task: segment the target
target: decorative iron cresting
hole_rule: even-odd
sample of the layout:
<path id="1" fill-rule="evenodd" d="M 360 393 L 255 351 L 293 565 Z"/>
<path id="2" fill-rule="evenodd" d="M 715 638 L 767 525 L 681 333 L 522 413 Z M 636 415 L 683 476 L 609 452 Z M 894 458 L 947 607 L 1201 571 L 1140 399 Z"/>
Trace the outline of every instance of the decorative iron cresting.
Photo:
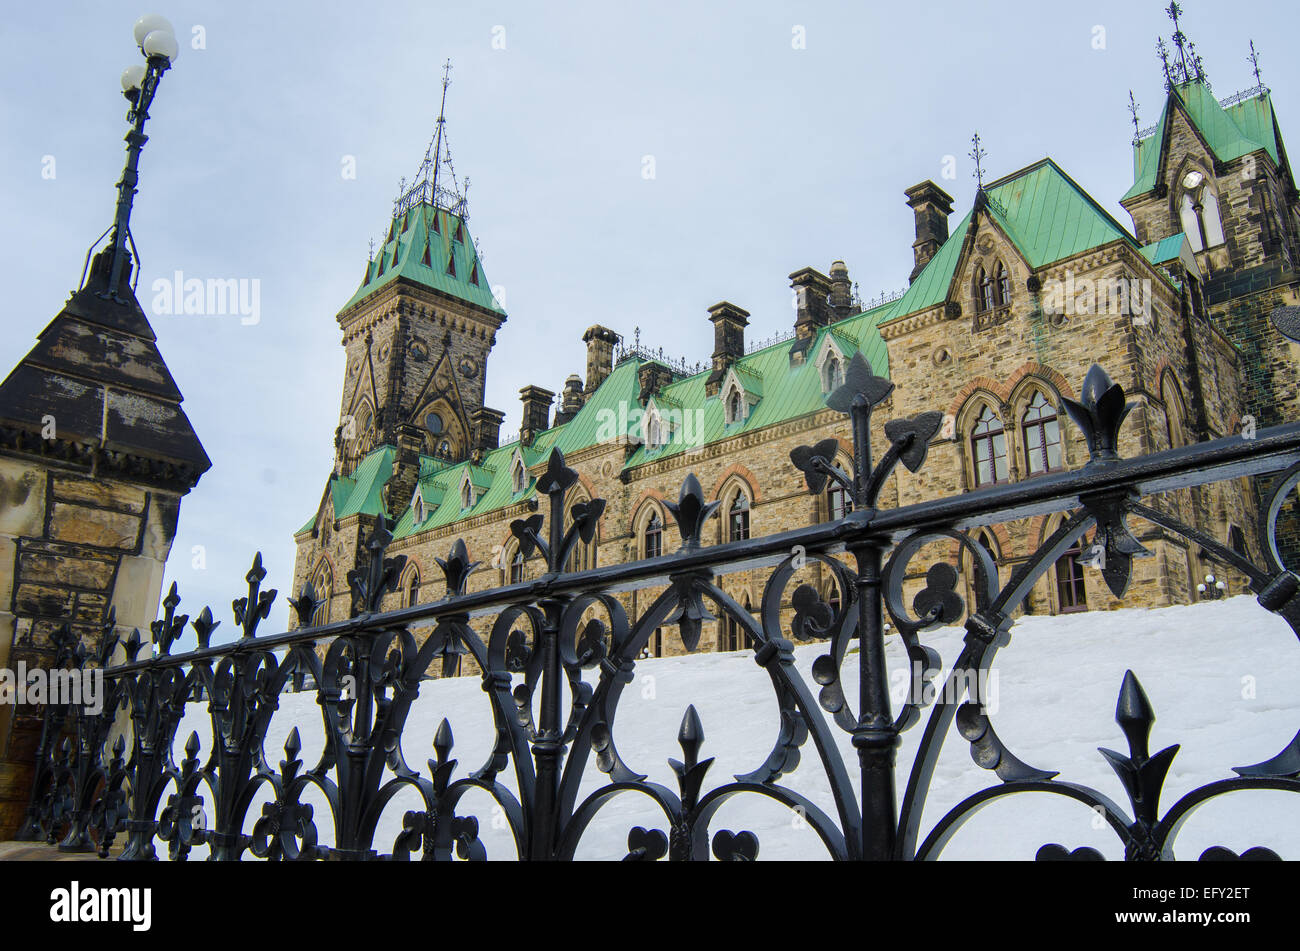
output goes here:
<path id="1" fill-rule="evenodd" d="M 1093 532 L 1085 558 L 1102 560 L 1104 581 L 1118 597 L 1128 588 L 1132 559 L 1148 554 L 1125 523 L 1133 515 L 1188 540 L 1245 575 L 1260 604 L 1300 631 L 1300 578 L 1281 565 L 1276 538 L 1282 505 L 1300 482 L 1300 425 L 1288 425 L 1127 460 L 1118 455 L 1119 431 L 1131 408 L 1122 389 L 1095 366 L 1066 410 L 1086 438 L 1091 459 L 1079 469 L 893 509 L 878 509 L 880 492 L 897 467 L 919 472 L 943 419 L 932 411 L 882 425 L 888 446 L 877 460 L 872 451 L 872 417 L 894 389 L 858 354 L 826 403 L 850 419 L 853 471 L 837 467 L 838 439 L 796 449 L 790 457 L 814 495 L 834 483 L 852 499 L 854 509 L 839 520 L 722 545 L 703 545 L 706 526 L 718 511 L 691 474 L 670 510 L 682 545 L 661 557 L 577 572 L 564 569 L 576 544 L 592 542 L 606 504 L 598 498 L 565 508 L 578 475 L 555 450 L 537 486 L 550 505 L 510 526 L 523 555 L 544 561 L 542 577 L 482 592 L 465 591 L 475 565 L 461 540 L 439 562 L 448 593 L 440 600 L 381 613 L 382 597 L 397 587 L 404 559 L 386 555 L 391 535 L 381 526 L 367 542 L 368 562 L 349 574 L 353 616 L 312 628 L 317 594 L 308 586 L 289 602 L 301 627 L 279 635 L 258 635 L 277 593 L 263 590 L 260 555 L 247 576 L 248 594 L 231 605 L 242 635 L 230 644 L 210 646 L 217 623 L 207 607 L 191 622 L 172 587 L 146 653 L 138 632 L 118 645 L 111 616 L 93 651 L 64 631 L 56 645 L 59 669 L 107 667 L 103 708 L 48 705 L 24 838 L 131 860 L 178 859 L 205 844 L 212 860 L 484 859 L 479 817 L 462 808 L 471 791 L 491 797 L 523 860 L 569 860 L 602 807 L 626 793 L 647 797 L 664 813 L 660 827 L 628 830 L 626 860 L 753 860 L 762 844 L 752 831 L 713 828 L 718 809 L 734 797 L 758 794 L 798 812 L 835 859 L 933 859 L 980 807 L 1016 793 L 1047 793 L 1082 803 L 1103 815 L 1130 859 L 1170 859 L 1183 822 L 1203 803 L 1242 789 L 1300 792 L 1300 734 L 1268 761 L 1238 768 L 1162 807 L 1161 788 L 1179 747 L 1149 752 L 1152 706 L 1131 671 L 1120 685 L 1116 719 L 1129 751 L 1100 750 L 1127 793 L 1127 806 L 1019 758 L 999 737 L 979 691 L 996 652 L 1010 642 L 1011 612 L 1060 558 Z M 670 761 L 676 789 L 651 781 L 619 752 L 615 722 L 620 699 L 654 630 L 676 624 L 687 650 L 697 650 L 703 624 L 722 618 L 738 625 L 771 686 L 780 724 L 769 755 L 748 772 L 720 779 L 704 753 L 705 728 L 694 706 L 687 708 L 677 738 L 683 755 Z M 464 653 L 477 663 L 496 739 L 485 762 L 468 770 L 454 760 L 452 723 L 442 719 L 424 769 L 405 761 L 402 734 L 431 664 L 451 673 Z M 1158 497 L 1177 489 L 1266 473 L 1281 474 L 1261 514 L 1262 566 L 1165 512 Z M 262 749 L 281 692 L 311 681 L 320 705 L 326 745 L 318 763 L 306 765 L 296 725 L 276 766 Z M 964 619 L 964 642 L 941 689 L 912 689 L 900 710 L 891 709 L 885 638 L 900 637 L 916 679 L 941 666 L 923 631 Z M 1067 512 L 1059 528 L 1001 585 L 991 556 L 972 536 L 973 528 L 1049 512 Z M 976 766 L 992 773 L 989 784 L 924 827 L 922 817 L 942 747 L 965 740 Z M 973 561 L 976 597 L 969 609 L 956 589 L 957 570 L 943 561 L 931 567 L 909 608 L 902 593 L 910 561 L 935 541 L 957 544 Z M 810 743 L 831 790 L 829 812 L 783 782 Z M 720 574 L 770 568 L 757 618 L 721 588 Z M 193 733 L 177 763 L 172 751 L 185 708 L 205 705 L 215 745 L 205 753 Z M 381 814 L 398 793 L 411 791 L 421 799 L 392 842 L 375 842 Z M 824 565 L 840 594 L 835 609 L 810 585 L 792 586 L 803 559 Z M 807 683 L 795 667 L 792 639 L 824 644 Z M 633 620 L 616 594 L 651 585 L 664 590 Z M 919 752 L 904 777 L 895 762 L 901 732 L 920 728 Z M 1049 842 L 1038 859 L 1097 859 L 1096 849 Z M 856 787 L 835 740 L 836 729 L 850 734 L 861 777 Z M 578 800 L 589 763 L 605 776 L 604 784 Z M 171 653 L 187 624 L 196 632 L 197 649 Z M 309 788 L 323 794 L 328 815 L 303 800 Z M 470 625 L 470 617 L 493 618 L 486 640 Z M 1241 858 L 1276 858 L 1263 844 Z M 1239 857 L 1217 846 L 1201 858 Z M 420 644 L 411 629 L 416 623 L 432 632 Z M 333 845 L 321 845 L 322 823 L 332 831 Z"/>

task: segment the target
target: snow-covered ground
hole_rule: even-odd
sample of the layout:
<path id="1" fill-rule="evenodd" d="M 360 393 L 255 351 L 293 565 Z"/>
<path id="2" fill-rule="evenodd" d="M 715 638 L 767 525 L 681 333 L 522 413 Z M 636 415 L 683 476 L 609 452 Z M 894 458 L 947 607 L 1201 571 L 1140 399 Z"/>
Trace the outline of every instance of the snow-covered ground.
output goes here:
<path id="1" fill-rule="evenodd" d="M 1300 728 L 1300 645 L 1287 625 L 1246 596 L 1192 606 L 1023 618 L 996 659 L 994 727 L 1009 749 L 1031 766 L 1058 771 L 1062 780 L 1093 786 L 1129 810 L 1121 784 L 1097 750 L 1100 745 L 1128 753 L 1113 713 L 1124 672 L 1133 669 L 1157 712 L 1150 751 L 1181 744 L 1163 791 L 1162 811 L 1195 786 L 1234 775 L 1230 768 L 1262 762 L 1282 750 Z M 772 747 L 779 719 L 769 679 L 747 651 L 641 661 L 619 707 L 614 733 L 625 762 L 675 791 L 677 782 L 666 760 L 683 755 L 675 739 L 686 706 L 695 704 L 706 735 L 700 758 L 715 757 L 705 790 L 758 767 Z M 943 858 L 1030 859 L 1045 842 L 1096 847 L 1109 859 L 1123 858 L 1118 841 L 1087 807 L 1058 796 L 1019 793 L 987 806 L 951 840 Z M 1265 844 L 1287 859 L 1300 858 L 1300 800 L 1291 793 L 1251 791 L 1221 797 L 1192 814 L 1175 845 L 1179 858 L 1193 859 L 1212 844 L 1241 850 Z M 448 717 L 455 736 L 456 779 L 484 764 L 492 739 L 490 708 L 477 676 L 428 683 L 412 711 L 402 742 L 407 762 L 423 771 L 439 722 Z M 721 809 L 710 828 L 753 831 L 759 838 L 761 859 L 825 859 L 821 841 L 799 817 L 763 796 L 736 796 Z M 579 859 L 621 858 L 631 826 L 665 828 L 663 815 L 643 795 L 621 794 L 599 813 L 578 847 Z M 953 804 L 998 779 L 972 762 L 968 744 L 952 729 L 942 751 L 922 823 L 922 837 Z M 297 724 L 308 769 L 324 747 L 320 711 L 313 693 L 283 696 L 266 741 L 267 759 L 278 764 L 288 731 Z M 485 793 L 464 798 L 459 813 L 477 815 L 489 859 L 515 858 L 514 845 Z M 828 782 L 810 739 L 798 768 L 782 780 L 834 815 Z M 389 852 L 406 810 L 419 807 L 415 794 L 402 794 L 389 804 L 373 844 Z M 191 730 L 198 732 L 205 755 L 212 745 L 206 707 L 191 705 L 177 734 L 176 758 Z M 962 629 L 947 628 L 922 635 L 949 665 L 960 650 Z M 903 735 L 898 786 L 900 799 L 925 720 Z M 841 755 L 856 785 L 858 764 L 848 735 L 832 725 Z M 797 647 L 797 665 L 816 696 L 809 669 L 824 644 Z M 322 845 L 334 842 L 324 798 L 312 796 Z M 579 800 L 606 780 L 590 760 Z M 901 672 L 906 657 L 895 642 L 889 652 L 892 668 Z M 846 680 L 856 681 L 856 654 L 846 660 Z M 246 830 L 261 812 L 252 807 Z M 509 768 L 500 780 L 514 787 Z"/>

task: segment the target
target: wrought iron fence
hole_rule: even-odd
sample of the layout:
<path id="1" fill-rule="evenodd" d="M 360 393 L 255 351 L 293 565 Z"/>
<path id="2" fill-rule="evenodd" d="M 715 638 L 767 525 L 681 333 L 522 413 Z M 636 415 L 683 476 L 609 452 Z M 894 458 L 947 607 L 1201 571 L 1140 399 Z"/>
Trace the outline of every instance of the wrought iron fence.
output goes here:
<path id="1" fill-rule="evenodd" d="M 1129 752 L 1102 751 L 1127 792 L 1128 805 L 1022 761 L 998 736 L 978 676 L 1007 642 L 1013 610 L 1059 559 L 1091 531 L 1106 585 L 1118 596 L 1128 587 L 1132 560 L 1146 551 L 1125 523 L 1133 515 L 1187 539 L 1246 576 L 1260 603 L 1300 632 L 1300 579 L 1282 565 L 1277 546 L 1279 512 L 1300 479 L 1300 425 L 1289 425 L 1126 460 L 1117 454 L 1118 432 L 1132 405 L 1097 366 L 1066 410 L 1085 436 L 1091 459 L 1081 469 L 888 510 L 877 509 L 878 494 L 898 463 L 916 473 L 943 418 L 934 412 L 884 424 L 889 447 L 873 465 L 870 415 L 892 389 L 857 355 L 827 405 L 850 417 L 855 454 L 853 472 L 837 469 L 835 439 L 790 454 L 813 494 L 837 483 L 852 497 L 853 512 L 832 522 L 718 546 L 702 545 L 703 528 L 717 511 L 691 475 L 669 508 L 682 538 L 677 553 L 570 574 L 563 569 L 575 544 L 590 542 L 605 504 L 598 499 L 564 508 L 577 475 L 556 451 L 538 485 L 550 508 L 511 525 L 525 556 L 542 558 L 549 571 L 537 580 L 469 593 L 465 583 L 474 566 L 460 541 L 440 563 L 448 594 L 438 601 L 381 613 L 381 598 L 395 587 L 405 559 L 385 555 L 389 536 L 381 529 L 369 540 L 369 563 L 348 576 L 357 609 L 352 617 L 311 628 L 317 598 L 309 587 L 289 602 L 303 627 L 273 636 L 258 636 L 276 593 L 263 591 L 260 557 L 248 575 L 248 595 L 232 603 L 240 639 L 212 647 L 214 619 L 207 608 L 192 622 L 197 649 L 170 653 L 187 622 L 173 593 L 153 628 L 156 656 L 134 635 L 118 648 L 110 623 L 98 648 L 61 640 L 57 667 L 84 670 L 126 659 L 107 668 L 103 707 L 48 705 L 24 838 L 108 856 L 118 844 L 124 860 L 181 859 L 203 844 L 212 859 L 484 859 L 479 820 L 462 802 L 471 791 L 491 797 L 523 860 L 570 859 L 601 808 L 624 794 L 643 794 L 662 812 L 661 828 L 634 827 L 627 833 L 627 860 L 752 860 L 760 845 L 754 833 L 711 828 L 721 806 L 735 797 L 756 794 L 798 811 L 835 859 L 931 859 L 984 804 L 1018 793 L 1045 793 L 1087 804 L 1103 816 L 1131 859 L 1172 858 L 1178 830 L 1194 809 L 1229 792 L 1260 789 L 1300 792 L 1300 734 L 1276 756 L 1195 789 L 1161 811 L 1161 789 L 1177 747 L 1148 751 L 1153 712 L 1135 676 L 1123 678 L 1116 715 Z M 678 736 L 683 759 L 670 761 L 677 789 L 653 782 L 620 752 L 615 716 L 645 645 L 660 625 L 677 625 L 687 650 L 698 649 L 703 624 L 720 618 L 740 626 L 770 685 L 781 724 L 769 755 L 751 771 L 713 783 L 694 706 L 688 709 Z M 458 775 L 450 726 L 444 719 L 425 771 L 407 764 L 401 740 L 427 670 L 467 652 L 477 661 L 496 739 L 485 764 Z M 1277 481 L 1262 510 L 1262 566 L 1141 500 L 1191 486 L 1267 473 Z M 919 678 L 936 665 L 921 632 L 964 619 L 964 642 L 942 689 L 913 691 L 899 709 L 892 709 L 885 662 L 885 636 L 900 638 Z M 325 751 L 314 767 L 302 763 L 299 730 L 292 729 L 277 769 L 262 750 L 282 690 L 314 683 L 324 729 Z M 970 537 L 971 528 L 1051 512 L 1066 512 L 1061 525 L 1001 586 L 990 554 Z M 965 742 L 990 783 L 924 828 L 922 817 L 944 742 Z M 902 592 L 909 563 L 934 540 L 960 545 L 974 564 L 975 598 L 969 610 L 955 589 L 956 570 L 940 563 L 907 609 Z M 827 810 L 783 781 L 810 743 L 834 804 Z M 770 568 L 757 618 L 721 588 L 719 575 Z M 178 763 L 172 751 L 186 706 L 206 705 L 215 745 L 205 754 L 192 734 Z M 841 593 L 834 608 L 809 587 L 790 589 L 801 558 L 824 564 Z M 400 792 L 419 796 L 393 841 L 375 842 L 379 817 Z M 823 644 L 808 684 L 794 665 L 792 639 Z M 665 589 L 634 619 L 616 593 L 657 585 Z M 921 728 L 918 754 L 904 777 L 895 761 L 902 731 Z M 1038 858 L 1099 858 L 1066 842 L 1044 844 Z M 858 758 L 856 787 L 834 731 L 849 733 Z M 606 778 L 580 801 L 580 784 L 591 764 Z M 309 790 L 325 798 L 327 816 L 304 800 Z M 474 631 L 472 617 L 491 621 L 486 638 Z M 410 629 L 417 623 L 433 628 L 421 644 Z M 322 825 L 332 830 L 333 845 L 320 844 Z"/>

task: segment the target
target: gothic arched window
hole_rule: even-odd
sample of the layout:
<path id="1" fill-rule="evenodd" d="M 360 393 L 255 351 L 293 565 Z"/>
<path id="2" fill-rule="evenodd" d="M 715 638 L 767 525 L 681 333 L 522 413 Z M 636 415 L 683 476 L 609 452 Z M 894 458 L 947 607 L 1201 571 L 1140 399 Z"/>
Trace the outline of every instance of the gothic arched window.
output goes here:
<path id="1" fill-rule="evenodd" d="M 845 488 L 837 483 L 832 483 L 827 492 L 827 510 L 828 520 L 834 521 L 842 518 L 853 510 L 852 500 L 849 496 Z"/>
<path id="2" fill-rule="evenodd" d="M 998 261 L 995 269 L 994 284 L 994 298 L 997 306 L 1009 305 L 1011 299 L 1011 285 L 1009 273 L 1001 261 Z"/>
<path id="3" fill-rule="evenodd" d="M 521 551 L 516 549 L 510 562 L 509 573 L 509 584 L 521 583 L 524 579 L 524 558 Z"/>
<path id="4" fill-rule="evenodd" d="M 527 471 L 521 459 L 516 459 L 514 467 L 512 471 L 512 484 L 513 492 L 516 494 L 524 490 L 527 483 Z"/>
<path id="5" fill-rule="evenodd" d="M 994 308 L 994 298 L 993 281 L 987 274 L 982 266 L 976 270 L 975 281 L 975 300 L 977 313 L 983 313 Z"/>
<path id="6" fill-rule="evenodd" d="M 728 528 L 728 541 L 737 541 L 749 538 L 750 530 L 750 500 L 743 490 L 739 490 L 736 495 L 729 509 Z"/>
<path id="7" fill-rule="evenodd" d="M 843 372 L 841 362 L 837 356 L 831 355 L 826 361 L 824 367 L 823 388 L 824 392 L 832 392 L 843 384 Z"/>
<path id="8" fill-rule="evenodd" d="M 1059 612 L 1066 613 L 1087 610 L 1083 568 L 1076 560 L 1082 553 L 1081 541 L 1064 553 L 1055 563 L 1055 571 Z"/>
<path id="9" fill-rule="evenodd" d="M 1022 433 L 1025 450 L 1026 471 L 1031 475 L 1061 469 L 1061 444 L 1059 420 L 1055 410 L 1046 399 L 1042 392 L 1038 391 L 1033 396 L 1022 418 Z"/>
<path id="10" fill-rule="evenodd" d="M 330 618 L 330 604 L 332 592 L 332 574 L 327 563 L 322 563 L 312 583 L 312 587 L 319 604 L 311 617 L 311 626 L 318 626 L 328 623 Z"/>
<path id="11" fill-rule="evenodd" d="M 729 392 L 726 407 L 726 423 L 732 423 L 741 422 L 744 418 L 744 402 L 743 397 L 740 391 L 737 387 L 733 387 Z"/>
<path id="12" fill-rule="evenodd" d="M 656 511 L 647 523 L 644 531 L 643 538 L 644 558 L 658 558 L 662 553 L 662 537 L 663 525 Z"/>
<path id="13" fill-rule="evenodd" d="M 981 486 L 1006 481 L 1008 472 L 1005 431 L 1001 420 L 986 404 L 980 412 L 971 436 L 971 444 L 975 486 Z"/>
<path id="14" fill-rule="evenodd" d="M 410 606 L 418 603 L 420 584 L 420 577 L 418 569 L 411 571 L 408 579 L 403 599 L 405 603 L 404 606 Z"/>
<path id="15" fill-rule="evenodd" d="M 1185 173 L 1180 181 L 1181 193 L 1179 204 L 1179 218 L 1185 233 L 1195 253 L 1225 242 L 1217 197 L 1207 184 L 1204 173 L 1196 168 Z"/>

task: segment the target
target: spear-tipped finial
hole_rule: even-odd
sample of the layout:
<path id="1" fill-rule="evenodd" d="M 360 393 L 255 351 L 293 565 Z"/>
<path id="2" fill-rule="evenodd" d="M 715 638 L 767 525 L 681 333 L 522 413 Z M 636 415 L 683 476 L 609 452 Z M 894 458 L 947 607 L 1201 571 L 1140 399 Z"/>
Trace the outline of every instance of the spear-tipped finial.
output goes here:
<path id="1" fill-rule="evenodd" d="M 1135 100 L 1132 90 L 1130 88 L 1129 93 L 1129 104 L 1128 109 L 1131 115 L 1131 120 L 1134 126 L 1135 132 L 1135 142 L 1140 133 L 1140 124 L 1138 112 L 1138 105 Z"/>
<path id="2" fill-rule="evenodd" d="M 988 153 L 981 146 L 980 138 L 977 130 L 972 137 L 972 149 L 969 155 L 975 164 L 975 170 L 972 177 L 976 177 L 978 188 L 983 189 L 983 174 L 982 159 Z"/>

